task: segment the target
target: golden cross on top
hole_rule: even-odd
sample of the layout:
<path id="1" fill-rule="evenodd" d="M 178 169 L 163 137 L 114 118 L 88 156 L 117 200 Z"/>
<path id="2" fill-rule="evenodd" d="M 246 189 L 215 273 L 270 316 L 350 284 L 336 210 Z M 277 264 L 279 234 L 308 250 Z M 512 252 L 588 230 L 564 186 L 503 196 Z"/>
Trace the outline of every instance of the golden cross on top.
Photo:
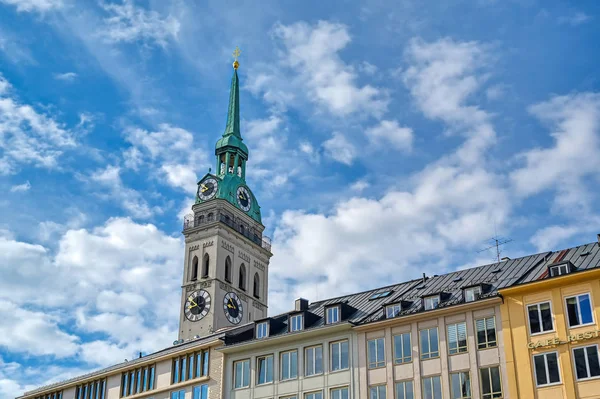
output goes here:
<path id="1" fill-rule="evenodd" d="M 233 53 L 234 59 L 234 61 L 237 61 L 238 57 L 240 56 L 241 52 L 238 46 L 237 45 Z"/>

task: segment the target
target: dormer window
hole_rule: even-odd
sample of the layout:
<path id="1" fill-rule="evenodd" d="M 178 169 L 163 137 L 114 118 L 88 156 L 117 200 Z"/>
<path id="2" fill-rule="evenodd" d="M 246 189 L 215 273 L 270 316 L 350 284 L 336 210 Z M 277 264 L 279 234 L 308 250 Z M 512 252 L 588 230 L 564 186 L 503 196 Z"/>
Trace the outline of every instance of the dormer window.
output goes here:
<path id="1" fill-rule="evenodd" d="M 340 307 L 338 306 L 333 306 L 326 309 L 326 324 L 331 324 L 336 323 L 340 321 Z"/>
<path id="2" fill-rule="evenodd" d="M 395 304 L 389 305 L 386 307 L 386 318 L 393 318 L 400 314 L 401 308 L 401 304 L 399 303 Z"/>
<path id="3" fill-rule="evenodd" d="M 298 314 L 290 317 L 290 332 L 299 331 L 303 330 L 303 314 Z"/>
<path id="4" fill-rule="evenodd" d="M 426 297 L 423 299 L 424 303 L 424 306 L 425 310 L 430 310 L 438 308 L 440 303 L 440 296 L 438 295 L 433 295 L 435 296 L 430 296 Z"/>
<path id="5" fill-rule="evenodd" d="M 269 329 L 269 323 L 267 322 L 261 322 L 256 324 L 256 338 L 258 339 L 262 339 L 268 337 Z"/>
<path id="6" fill-rule="evenodd" d="M 474 287 L 465 288 L 464 291 L 464 298 L 465 302 L 472 302 L 478 299 L 481 294 L 482 290 L 481 291 L 481 286 L 476 286 Z"/>
<path id="7" fill-rule="evenodd" d="M 567 263 L 563 264 L 552 266 L 549 267 L 549 273 L 550 277 L 553 277 L 562 275 L 570 273 L 569 266 Z"/>

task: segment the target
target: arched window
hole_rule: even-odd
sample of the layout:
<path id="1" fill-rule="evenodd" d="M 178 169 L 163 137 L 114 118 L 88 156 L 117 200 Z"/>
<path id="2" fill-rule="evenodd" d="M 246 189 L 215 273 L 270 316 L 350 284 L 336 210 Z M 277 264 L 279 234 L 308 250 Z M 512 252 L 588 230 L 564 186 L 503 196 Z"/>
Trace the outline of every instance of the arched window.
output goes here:
<path id="1" fill-rule="evenodd" d="M 204 278 L 208 277 L 209 273 L 209 269 L 210 259 L 208 254 L 205 254 L 203 260 L 202 277 Z"/>
<path id="2" fill-rule="evenodd" d="M 243 235 L 245 235 L 245 228 L 243 224 L 241 224 L 239 228 L 240 228 L 240 233 Z"/>
<path id="3" fill-rule="evenodd" d="M 239 281 L 238 285 L 239 289 L 246 291 L 246 269 L 244 264 L 242 263 L 240 267 L 239 274 Z"/>
<path id="4" fill-rule="evenodd" d="M 259 298 L 260 298 L 260 279 L 258 273 L 256 272 L 254 276 L 253 289 L 253 293 L 254 297 Z"/>
<path id="5" fill-rule="evenodd" d="M 207 222 L 212 222 L 214 217 L 213 213 L 209 213 L 207 216 Z"/>
<path id="6" fill-rule="evenodd" d="M 199 224 L 203 224 L 205 220 L 204 214 L 203 216 L 202 214 L 199 218 Z"/>
<path id="7" fill-rule="evenodd" d="M 229 256 L 228 255 L 225 261 L 225 279 L 226 281 L 231 283 L 232 282 L 231 277 L 231 260 Z"/>
<path id="8" fill-rule="evenodd" d="M 191 280 L 196 280 L 198 276 L 198 257 L 196 256 L 193 257 L 192 263 Z"/>

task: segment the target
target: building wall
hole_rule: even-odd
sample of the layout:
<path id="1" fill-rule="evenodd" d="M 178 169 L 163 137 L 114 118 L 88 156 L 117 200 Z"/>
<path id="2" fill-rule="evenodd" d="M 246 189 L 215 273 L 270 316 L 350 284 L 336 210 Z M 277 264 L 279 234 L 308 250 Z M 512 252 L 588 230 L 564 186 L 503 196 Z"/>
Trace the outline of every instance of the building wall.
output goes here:
<path id="1" fill-rule="evenodd" d="M 358 375 L 356 364 L 357 354 L 356 335 L 350 330 L 340 333 L 308 338 L 302 338 L 303 333 L 288 335 L 286 342 L 275 343 L 255 349 L 242 349 L 238 352 L 227 354 L 223 385 L 224 387 L 223 398 L 230 399 L 252 399 L 288 397 L 294 395 L 299 399 L 304 398 L 305 393 L 317 391 L 323 391 L 323 399 L 329 399 L 331 388 L 348 387 L 350 398 L 359 398 L 356 383 Z M 330 371 L 330 343 L 348 339 L 349 355 L 349 369 L 336 371 Z M 315 376 L 305 376 L 304 348 L 323 344 L 323 373 Z M 291 350 L 298 350 L 298 375 L 296 379 L 281 381 L 281 370 L 280 365 L 281 353 Z M 257 376 L 256 367 L 257 357 L 273 354 L 274 364 L 273 383 L 257 385 Z M 234 389 L 233 381 L 234 377 L 233 368 L 234 362 L 250 358 L 250 388 Z"/>
<path id="2" fill-rule="evenodd" d="M 380 328 L 365 326 L 358 334 L 360 398 L 369 398 L 369 387 L 380 385 L 386 385 L 387 398 L 395 397 L 395 383 L 402 381 L 413 381 L 414 398 L 422 398 L 422 378 L 439 375 L 441 379 L 443 398 L 451 398 L 450 373 L 461 371 L 468 371 L 470 375 L 472 399 L 481 398 L 479 375 L 479 368 L 499 365 L 504 397 L 509 398 L 507 386 L 507 375 L 505 367 L 505 356 L 501 349 L 504 343 L 503 334 L 500 325 L 500 305 L 488 303 L 484 305 L 474 303 L 471 308 L 457 311 L 450 308 L 431 311 L 411 317 L 403 317 L 392 319 Z M 485 317 L 495 317 L 497 346 L 489 349 L 477 349 L 475 321 Z M 420 361 L 419 330 L 438 326 L 439 348 L 439 357 Z M 449 355 L 447 341 L 447 325 L 465 321 L 467 332 L 467 352 Z M 395 365 L 393 350 L 393 336 L 407 332 L 411 334 L 412 362 Z M 367 344 L 370 339 L 384 337 L 385 357 L 385 366 L 378 368 L 369 368 Z"/>
<path id="3" fill-rule="evenodd" d="M 600 379 L 596 378 L 583 381 L 578 381 L 575 375 L 573 353 L 574 348 L 596 344 L 600 344 L 600 340 L 597 336 L 600 300 L 600 276 L 599 269 L 545 280 L 531 285 L 512 288 L 503 293 L 506 302 L 502 305 L 503 328 L 507 337 L 506 352 L 510 392 L 515 397 L 540 398 L 548 399 L 555 398 L 576 399 L 574 398 L 598 398 L 600 390 Z M 565 301 L 566 297 L 589 292 L 591 296 L 594 324 L 572 328 L 568 326 Z M 537 387 L 534 371 L 533 360 L 534 355 L 549 352 L 558 352 L 561 382 L 550 386 Z M 526 306 L 550 300 L 554 326 L 554 331 L 531 335 Z M 534 348 L 528 348 L 536 344 L 541 346 Z"/>

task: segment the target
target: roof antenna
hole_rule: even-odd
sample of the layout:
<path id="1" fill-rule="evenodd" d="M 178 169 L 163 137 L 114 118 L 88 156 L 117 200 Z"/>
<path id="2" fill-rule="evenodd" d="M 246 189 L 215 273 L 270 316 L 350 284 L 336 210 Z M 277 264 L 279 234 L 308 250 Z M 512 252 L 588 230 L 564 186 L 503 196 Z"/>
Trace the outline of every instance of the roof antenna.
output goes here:
<path id="1" fill-rule="evenodd" d="M 495 262 L 501 262 L 502 258 L 501 257 L 502 251 L 501 246 L 513 241 L 512 239 L 498 236 L 496 228 L 495 224 L 495 235 L 491 238 L 485 241 L 486 243 L 493 244 L 476 252 L 481 253 L 487 251 L 491 249 L 495 249 Z"/>

